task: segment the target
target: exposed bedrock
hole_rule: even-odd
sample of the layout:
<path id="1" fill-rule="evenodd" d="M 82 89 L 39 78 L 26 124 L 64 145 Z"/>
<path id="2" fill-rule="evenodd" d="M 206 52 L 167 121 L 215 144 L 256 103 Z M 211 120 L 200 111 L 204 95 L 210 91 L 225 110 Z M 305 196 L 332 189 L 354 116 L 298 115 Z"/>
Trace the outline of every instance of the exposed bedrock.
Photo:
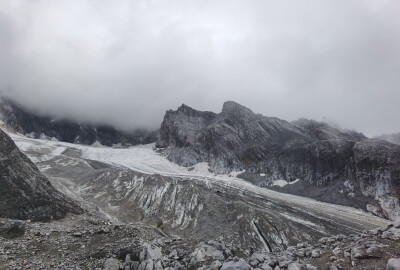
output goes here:
<path id="1" fill-rule="evenodd" d="M 257 185 L 269 187 L 274 180 L 286 180 L 290 182 L 300 179 L 296 186 L 284 186 L 280 191 L 297 194 L 335 203 L 360 207 L 382 217 L 394 219 L 400 215 L 400 146 L 378 139 L 370 139 L 358 132 L 339 129 L 324 123 L 303 119 L 291 122 L 272 117 L 267 117 L 254 113 L 249 109 L 230 101 L 225 103 L 221 113 L 201 112 L 184 105 L 173 111 L 167 111 L 160 129 L 156 145 L 163 150 L 168 159 L 180 165 L 191 166 L 199 162 L 208 162 L 212 171 L 219 173 L 227 173 L 234 171 L 246 170 L 247 174 L 243 175 L 244 179 L 256 179 Z"/>

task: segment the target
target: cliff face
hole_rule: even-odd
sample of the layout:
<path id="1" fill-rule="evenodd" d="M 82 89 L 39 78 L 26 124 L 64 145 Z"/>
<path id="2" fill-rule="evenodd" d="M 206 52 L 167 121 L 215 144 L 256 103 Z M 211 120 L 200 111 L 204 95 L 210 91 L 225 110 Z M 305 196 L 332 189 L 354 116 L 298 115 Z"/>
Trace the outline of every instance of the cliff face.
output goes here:
<path id="1" fill-rule="evenodd" d="M 111 146 L 114 144 L 129 144 L 131 145 L 153 143 L 155 140 L 156 133 L 152 131 L 138 130 L 130 132 L 119 131 L 109 126 L 79 123 L 63 119 L 54 119 L 48 116 L 42 116 L 28 111 L 12 101 L 11 100 L 0 100 L 0 118 L 3 122 L 5 127 L 11 131 L 16 132 L 36 138 L 55 138 L 60 141 L 74 143 L 90 145 L 98 141 L 101 145 Z"/>
<path id="2" fill-rule="evenodd" d="M 291 123 L 277 118 L 261 116 L 234 102 L 225 102 L 221 113 L 199 112 L 183 105 L 176 111 L 167 111 L 162 124 L 156 146 L 164 148 L 165 155 L 172 161 L 184 166 L 191 166 L 199 162 L 208 162 L 212 170 L 217 173 L 228 173 L 232 171 L 247 170 L 243 177 L 248 180 L 253 179 L 259 186 L 270 186 L 274 180 L 282 179 L 291 182 L 297 179 L 302 180 L 294 186 L 288 185 L 282 188 L 272 187 L 281 191 L 312 197 L 320 200 L 364 208 L 378 215 L 393 219 L 400 214 L 399 200 L 400 194 L 400 147 L 384 141 L 367 138 L 361 134 L 353 131 L 344 131 L 319 122 L 302 119 Z"/>
<path id="3" fill-rule="evenodd" d="M 0 129 L 0 218 L 26 219 L 30 219 L 34 221 L 45 221 L 62 218 L 69 212 L 77 214 L 82 213 L 82 209 L 53 188 L 48 179 L 40 173 L 36 166 L 23 154 L 19 150 L 9 136 Z"/>

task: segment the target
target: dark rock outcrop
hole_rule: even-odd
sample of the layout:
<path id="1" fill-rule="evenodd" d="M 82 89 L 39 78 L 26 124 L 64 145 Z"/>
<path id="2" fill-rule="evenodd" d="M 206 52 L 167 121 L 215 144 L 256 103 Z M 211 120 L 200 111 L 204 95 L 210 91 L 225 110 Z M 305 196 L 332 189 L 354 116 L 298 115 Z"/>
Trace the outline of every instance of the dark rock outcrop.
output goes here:
<path id="1" fill-rule="evenodd" d="M 95 125 L 75 122 L 65 119 L 53 119 L 52 117 L 39 115 L 33 112 L 30 112 L 11 100 L 4 99 L 0 101 L 0 118 L 3 122 L 5 127 L 10 131 L 20 133 L 35 138 L 55 138 L 60 141 L 88 145 L 98 142 L 103 145 L 110 146 L 117 144 L 135 145 L 140 144 L 146 144 L 154 142 L 156 137 L 156 132 L 144 130 L 137 130 L 130 132 L 119 131 L 110 126 L 102 125 Z"/>
<path id="2" fill-rule="evenodd" d="M 369 139 L 360 133 L 335 128 L 325 123 L 302 119 L 291 123 L 277 118 L 261 116 L 234 102 L 225 102 L 221 113 L 200 112 L 183 105 L 176 111 L 167 111 L 159 133 L 156 146 L 164 149 L 164 154 L 172 161 L 184 166 L 191 166 L 199 162 L 208 162 L 212 171 L 219 173 L 228 173 L 232 171 L 247 170 L 247 176 L 252 175 L 257 177 L 257 184 L 261 186 L 270 186 L 274 180 L 283 179 L 291 182 L 297 179 L 313 188 L 303 192 L 288 186 L 280 189 L 280 191 L 316 198 L 324 201 L 360 207 L 368 210 L 378 215 L 393 219 L 400 214 L 400 147 L 382 140 Z M 333 194 L 340 196 L 329 196 Z"/>
<path id="3" fill-rule="evenodd" d="M 46 177 L 42 175 L 38 169 L 17 147 L 7 134 L 0 130 L 0 218 L 7 218 L 20 219 L 24 220 L 29 219 L 35 221 L 45 221 L 62 218 L 69 212 L 77 214 L 84 212 L 78 205 L 66 198 L 54 188 Z"/>

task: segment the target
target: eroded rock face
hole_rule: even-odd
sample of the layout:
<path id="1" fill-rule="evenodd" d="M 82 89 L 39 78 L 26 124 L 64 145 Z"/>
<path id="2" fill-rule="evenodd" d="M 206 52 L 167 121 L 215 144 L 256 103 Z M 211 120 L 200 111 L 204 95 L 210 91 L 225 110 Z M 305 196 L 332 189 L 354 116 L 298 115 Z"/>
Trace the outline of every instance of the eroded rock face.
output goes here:
<path id="1" fill-rule="evenodd" d="M 23 154 L 19 150 L 9 136 L 0 129 L 0 217 L 4 217 L 24 220 L 28 219 L 36 221 L 47 221 L 64 217 L 68 212 L 77 213 L 81 213 L 82 209 L 74 203 L 55 190 L 46 177 L 42 175 L 35 165 Z"/>
<path id="2" fill-rule="evenodd" d="M 0 99 L 0 118 L 3 122 L 5 127 L 11 131 L 20 133 L 34 138 L 55 139 L 65 142 L 89 145 L 97 142 L 103 145 L 110 146 L 117 144 L 134 145 L 151 143 L 155 141 L 156 134 L 154 131 L 138 130 L 130 132 L 119 131 L 110 126 L 102 125 L 95 125 L 84 123 L 79 123 L 64 119 L 54 119 L 49 116 L 42 116 L 27 110 L 10 100 Z"/>
<path id="3" fill-rule="evenodd" d="M 297 179 L 302 180 L 296 186 L 280 188 L 280 191 L 311 197 L 329 202 L 360 207 L 380 216 L 393 219 L 400 215 L 400 147 L 385 141 L 374 139 L 369 139 L 357 132 L 340 130 L 325 123 L 302 119 L 291 123 L 277 118 L 261 116 L 234 102 L 225 102 L 221 113 L 199 112 L 183 104 L 177 111 L 167 111 L 155 146 L 164 148 L 164 153 L 171 161 L 184 166 L 191 166 L 200 162 L 208 162 L 212 170 L 217 173 L 226 173 L 245 169 L 248 173 L 242 177 L 247 180 L 256 176 L 255 184 L 262 186 L 270 186 L 274 180 L 283 179 L 291 182 Z"/>

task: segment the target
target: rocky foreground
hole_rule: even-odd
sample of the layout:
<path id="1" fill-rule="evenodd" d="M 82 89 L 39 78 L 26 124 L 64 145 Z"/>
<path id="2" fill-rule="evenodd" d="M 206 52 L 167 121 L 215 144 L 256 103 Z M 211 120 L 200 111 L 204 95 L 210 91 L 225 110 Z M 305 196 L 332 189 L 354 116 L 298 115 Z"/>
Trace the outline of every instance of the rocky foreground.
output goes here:
<path id="1" fill-rule="evenodd" d="M 390 225 L 350 236 L 338 235 L 331 237 L 321 238 L 317 244 L 300 243 L 295 246 L 290 246 L 284 251 L 268 253 L 266 252 L 252 251 L 246 256 L 238 256 L 238 251 L 235 246 L 220 239 L 211 240 L 206 242 L 198 242 L 188 237 L 184 239 L 177 237 L 167 237 L 159 235 L 155 229 L 137 224 L 126 225 L 116 224 L 84 214 L 79 216 L 71 215 L 62 220 L 45 223 L 37 223 L 7 219 L 0 219 L 0 269 L 96 269 L 117 270 L 208 269 L 231 270 L 236 269 L 245 270 L 254 269 L 273 270 L 284 269 L 400 269 L 400 260 L 391 259 L 400 257 L 400 221 Z"/>

